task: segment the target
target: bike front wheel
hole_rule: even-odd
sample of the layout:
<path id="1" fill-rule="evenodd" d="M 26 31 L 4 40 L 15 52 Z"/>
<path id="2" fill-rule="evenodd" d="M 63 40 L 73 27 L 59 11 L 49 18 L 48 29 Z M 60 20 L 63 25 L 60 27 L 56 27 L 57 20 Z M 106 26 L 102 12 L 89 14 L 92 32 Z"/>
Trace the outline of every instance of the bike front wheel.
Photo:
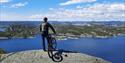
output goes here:
<path id="1" fill-rule="evenodd" d="M 55 51 L 57 47 L 57 43 L 55 38 L 52 38 L 52 46 Z"/>

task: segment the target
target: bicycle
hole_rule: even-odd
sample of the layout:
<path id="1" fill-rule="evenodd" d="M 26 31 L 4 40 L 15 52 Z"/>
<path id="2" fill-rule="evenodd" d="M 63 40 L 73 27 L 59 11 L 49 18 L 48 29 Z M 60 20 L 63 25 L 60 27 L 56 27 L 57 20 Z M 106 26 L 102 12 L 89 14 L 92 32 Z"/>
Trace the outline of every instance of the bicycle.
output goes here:
<path id="1" fill-rule="evenodd" d="M 48 37 L 49 41 L 48 39 L 48 52 L 47 50 L 48 54 L 48 55 L 53 61 L 58 62 L 62 61 L 63 59 L 63 57 L 59 54 L 53 52 L 56 51 L 57 44 L 56 40 L 54 36 L 51 35 L 53 34 L 49 34 Z"/>
<path id="2" fill-rule="evenodd" d="M 49 41 L 48 39 L 48 56 L 51 58 L 54 50 L 56 50 L 57 44 L 56 40 L 50 33 L 48 36 Z"/>

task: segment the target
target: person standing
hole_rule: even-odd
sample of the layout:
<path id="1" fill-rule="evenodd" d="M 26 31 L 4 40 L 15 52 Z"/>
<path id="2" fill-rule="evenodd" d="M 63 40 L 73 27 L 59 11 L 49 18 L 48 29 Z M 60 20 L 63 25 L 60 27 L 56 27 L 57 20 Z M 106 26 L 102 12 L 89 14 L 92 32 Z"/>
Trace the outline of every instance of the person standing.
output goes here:
<path id="1" fill-rule="evenodd" d="M 43 50 L 46 51 L 45 44 L 45 39 L 46 37 L 48 43 L 49 40 L 48 36 L 49 32 L 49 28 L 52 29 L 53 33 L 56 34 L 56 32 L 53 26 L 48 22 L 48 18 L 46 17 L 44 17 L 43 20 L 42 24 L 40 26 L 40 32 L 43 32 L 41 34 L 43 42 Z"/>

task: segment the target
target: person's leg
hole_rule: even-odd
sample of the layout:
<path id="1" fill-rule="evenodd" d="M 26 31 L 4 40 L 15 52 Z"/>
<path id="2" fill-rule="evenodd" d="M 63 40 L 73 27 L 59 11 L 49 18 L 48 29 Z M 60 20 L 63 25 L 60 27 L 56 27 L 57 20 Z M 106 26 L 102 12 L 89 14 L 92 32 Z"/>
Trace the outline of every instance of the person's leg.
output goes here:
<path id="1" fill-rule="evenodd" d="M 42 38 L 43 42 L 42 41 L 43 45 L 43 50 L 46 51 L 45 44 L 45 35 L 42 34 Z"/>
<path id="2" fill-rule="evenodd" d="M 47 45 L 49 48 L 49 50 L 53 50 L 53 45 L 52 45 L 50 37 L 46 37 L 47 39 Z"/>
<path id="3" fill-rule="evenodd" d="M 49 42 L 49 37 L 46 37 L 47 41 L 47 45 Z"/>

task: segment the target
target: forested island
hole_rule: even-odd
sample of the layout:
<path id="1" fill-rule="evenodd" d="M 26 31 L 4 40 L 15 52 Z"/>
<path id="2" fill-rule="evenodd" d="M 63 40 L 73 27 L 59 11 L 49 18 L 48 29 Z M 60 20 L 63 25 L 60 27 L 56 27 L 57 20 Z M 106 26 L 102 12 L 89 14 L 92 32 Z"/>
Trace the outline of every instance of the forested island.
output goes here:
<path id="1" fill-rule="evenodd" d="M 55 29 L 56 29 L 57 33 L 57 38 L 61 40 L 69 38 L 70 39 L 77 39 L 81 37 L 85 37 L 100 38 L 107 38 L 116 36 L 121 35 L 125 35 L 125 22 L 117 24 L 116 22 L 116 24 L 101 22 L 102 23 L 98 22 L 76 22 L 78 23 L 72 22 L 74 23 L 70 22 L 51 22 Z M 29 25 L 25 24 L 19 24 L 21 23 L 16 24 L 15 23 L 11 24 L 5 28 L 4 27 L 4 31 L 0 31 L 0 38 L 2 39 L 17 38 L 31 38 L 35 37 L 35 35 L 40 33 L 39 30 L 39 26 L 40 24 L 37 25 L 33 25 L 33 23 Z"/>
<path id="2" fill-rule="evenodd" d="M 34 37 L 36 31 L 36 27 L 34 26 L 29 25 L 17 24 L 11 24 L 10 26 L 6 27 L 6 29 L 2 32 L 0 32 L 0 37 L 7 38 L 18 38 L 16 37 L 20 38 L 23 38 Z"/>

